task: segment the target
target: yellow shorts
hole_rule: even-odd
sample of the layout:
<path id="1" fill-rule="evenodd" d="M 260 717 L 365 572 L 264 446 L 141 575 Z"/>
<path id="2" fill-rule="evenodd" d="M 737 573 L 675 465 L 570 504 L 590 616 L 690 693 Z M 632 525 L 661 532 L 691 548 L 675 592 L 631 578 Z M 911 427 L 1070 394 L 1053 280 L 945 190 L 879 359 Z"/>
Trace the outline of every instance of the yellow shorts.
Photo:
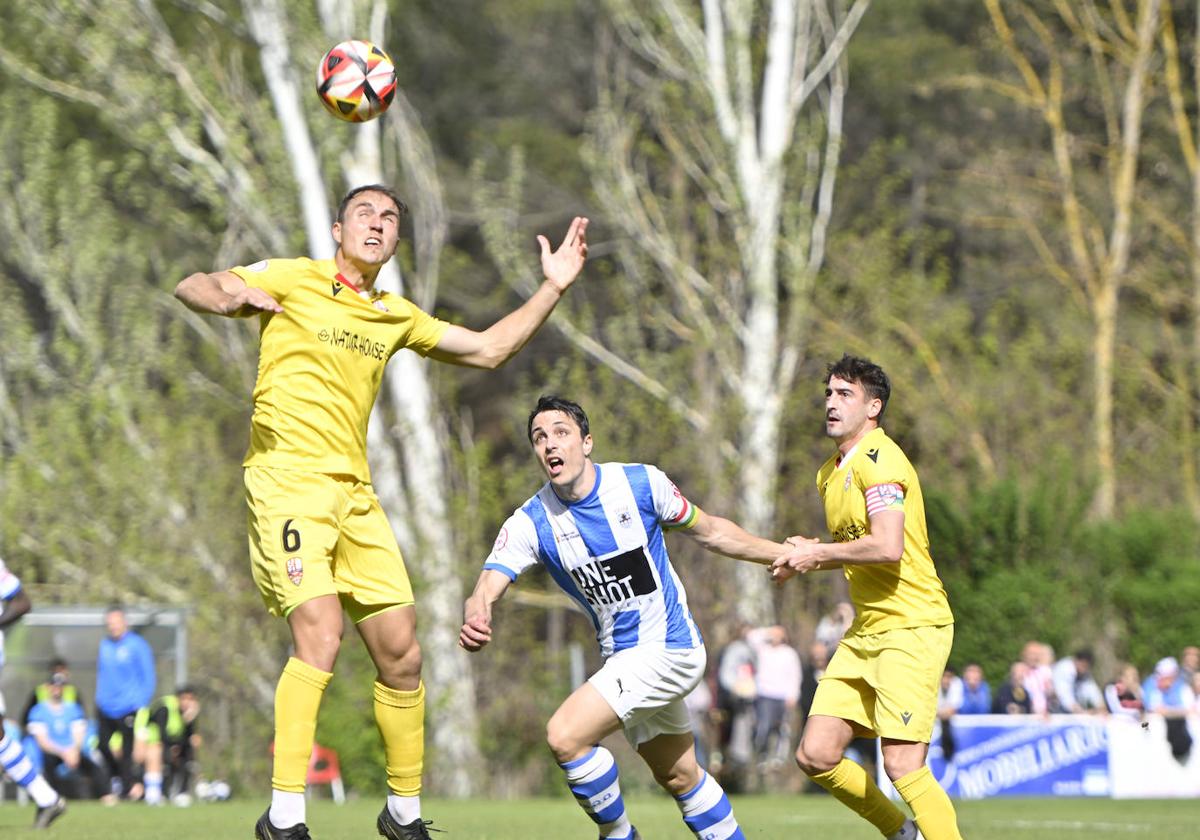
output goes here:
<path id="1" fill-rule="evenodd" d="M 244 468 L 252 574 L 265 604 L 272 614 L 286 616 L 299 604 L 322 595 L 336 594 L 355 623 L 385 610 L 414 603 L 412 590 L 395 536 L 371 486 L 351 477 L 252 466 Z"/>
<path id="2" fill-rule="evenodd" d="M 851 634 L 841 640 L 817 688 L 810 714 L 832 716 L 848 721 L 860 736 L 876 736 L 904 741 L 929 743 L 936 714 L 938 689 L 953 642 L 953 624 L 888 630 L 874 634 Z"/>

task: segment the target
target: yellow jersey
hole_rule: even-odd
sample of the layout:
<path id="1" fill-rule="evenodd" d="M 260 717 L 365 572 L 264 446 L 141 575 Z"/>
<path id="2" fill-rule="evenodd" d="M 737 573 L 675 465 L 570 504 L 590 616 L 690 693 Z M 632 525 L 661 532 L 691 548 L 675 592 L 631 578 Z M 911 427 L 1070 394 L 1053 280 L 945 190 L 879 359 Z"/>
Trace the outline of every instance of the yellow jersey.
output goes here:
<path id="1" fill-rule="evenodd" d="M 857 616 L 849 631 L 870 634 L 892 629 L 952 624 L 953 618 L 944 589 L 931 558 L 921 487 L 915 470 L 901 449 L 879 427 L 863 437 L 844 458 L 839 454 L 829 459 L 817 473 L 817 485 L 824 504 L 828 526 L 835 542 L 849 542 L 870 533 L 870 522 L 867 510 L 867 490 L 882 485 L 897 485 L 903 489 L 904 551 L 899 563 L 845 565 L 844 570 Z"/>
<path id="2" fill-rule="evenodd" d="M 270 259 L 231 270 L 249 285 L 264 290 L 282 306 L 284 312 L 260 315 L 260 354 L 253 404 L 251 442 L 243 464 L 352 476 L 365 483 L 370 482 L 366 453 L 367 423 L 381 383 L 386 361 L 398 350 L 406 347 L 424 355 L 439 343 L 449 323 L 430 316 L 404 297 L 385 293 L 366 294 L 341 277 L 333 260 Z"/>

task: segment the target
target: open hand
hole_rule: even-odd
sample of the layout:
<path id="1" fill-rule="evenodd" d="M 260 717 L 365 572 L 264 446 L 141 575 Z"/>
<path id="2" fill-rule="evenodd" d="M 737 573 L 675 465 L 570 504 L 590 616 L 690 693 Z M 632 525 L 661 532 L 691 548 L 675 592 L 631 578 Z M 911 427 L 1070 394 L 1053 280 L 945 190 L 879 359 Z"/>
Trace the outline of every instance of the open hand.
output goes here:
<path id="1" fill-rule="evenodd" d="M 587 253 L 586 231 L 589 220 L 585 217 L 575 217 L 572 222 L 562 243 L 558 249 L 552 252 L 547 238 L 541 235 L 537 237 L 541 250 L 541 260 L 544 276 L 555 288 L 560 293 L 564 292 L 574 281 L 582 269 Z"/>

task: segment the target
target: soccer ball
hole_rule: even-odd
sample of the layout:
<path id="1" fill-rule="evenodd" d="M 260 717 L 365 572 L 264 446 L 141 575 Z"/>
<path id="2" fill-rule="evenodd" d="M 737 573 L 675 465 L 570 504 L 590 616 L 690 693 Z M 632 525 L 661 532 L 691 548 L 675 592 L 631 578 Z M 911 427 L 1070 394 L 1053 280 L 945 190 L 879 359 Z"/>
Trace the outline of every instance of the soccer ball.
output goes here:
<path id="1" fill-rule="evenodd" d="M 323 56 L 317 68 L 316 89 L 322 104 L 337 118 L 351 122 L 363 122 L 377 117 L 392 103 L 396 89 L 396 73 L 392 60 L 381 48 L 364 40 L 351 40 L 337 44 Z"/>

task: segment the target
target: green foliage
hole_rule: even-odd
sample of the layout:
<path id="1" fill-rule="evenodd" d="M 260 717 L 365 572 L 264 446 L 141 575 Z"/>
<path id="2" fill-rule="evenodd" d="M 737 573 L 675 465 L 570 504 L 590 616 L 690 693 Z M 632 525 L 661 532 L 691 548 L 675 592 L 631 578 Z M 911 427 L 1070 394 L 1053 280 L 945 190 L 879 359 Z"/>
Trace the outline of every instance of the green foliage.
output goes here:
<path id="1" fill-rule="evenodd" d="M 1097 677 L 1104 680 L 1117 662 L 1130 661 L 1144 672 L 1160 657 L 1174 654 L 1200 637 L 1200 628 L 1190 606 L 1200 594 L 1200 543 L 1189 514 L 1177 509 L 1132 510 L 1113 522 L 1093 523 L 1085 518 L 1088 495 L 1072 488 L 1064 470 L 1049 470 L 1023 485 L 1009 480 L 978 488 L 965 497 L 927 490 L 927 513 L 932 550 L 957 620 L 953 664 L 979 661 L 995 684 L 1001 681 L 1026 640 L 1036 639 L 1050 643 L 1061 657 L 1082 646 L 1095 649 L 1102 667 Z"/>
<path id="2" fill-rule="evenodd" d="M 966 78 L 1014 83 L 982 4 L 960 0 L 875 2 L 852 41 L 843 149 L 826 267 L 816 285 L 800 385 L 789 396 L 775 536 L 824 531 L 811 476 L 830 448 L 819 432 L 823 362 L 849 349 L 881 361 L 897 383 L 886 426 L 916 462 L 925 485 L 934 554 L 958 618 L 954 661 L 981 660 L 995 681 L 1027 638 L 1045 638 L 1063 652 L 1082 643 L 1143 668 L 1199 638 L 1200 558 L 1193 516 L 1162 505 L 1182 464 L 1194 458 L 1196 422 L 1195 300 L 1190 259 L 1191 183 L 1158 75 L 1147 110 L 1132 275 L 1122 303 L 1116 407 L 1123 514 L 1105 525 L 1087 519 L 1095 473 L 1085 440 L 1091 421 L 1091 329 L 1085 305 L 1053 278 L 1011 218 L 1032 206 L 1048 241 L 1063 240 L 1052 164 L 1040 119 Z M 38 602 L 162 601 L 191 607 L 192 675 L 213 691 L 206 753 L 236 781 L 265 788 L 273 679 L 286 655 L 285 623 L 266 617 L 247 573 L 239 470 L 255 368 L 255 325 L 195 318 L 169 296 L 184 275 L 301 244 L 288 154 L 243 17 L 250 4 L 27 0 L 0 8 L 0 97 L 12 106 L 0 113 L 0 337 L 0 552 L 31 584 Z M 389 5 L 387 43 L 435 144 L 452 220 L 437 314 L 479 329 L 519 303 L 507 266 L 491 267 L 492 239 L 507 242 L 524 273 L 536 264 L 535 231 L 557 236 L 572 212 L 590 213 L 593 260 L 552 321 L 503 372 L 438 369 L 433 374 L 453 439 L 452 510 L 462 580 L 472 582 L 501 522 L 542 481 L 522 433 L 526 414 L 538 393 L 556 391 L 580 400 L 591 413 L 599 458 L 656 462 L 706 511 L 732 513 L 734 460 L 719 448 L 744 418 L 722 398 L 716 363 L 729 357 L 735 327 L 710 293 L 691 301 L 719 327 L 708 336 L 672 309 L 652 258 L 622 240 L 622 218 L 596 212 L 598 71 L 615 70 L 611 7 L 560 0 L 424 0 Z M 686 260 L 716 289 L 743 284 L 724 189 L 711 178 L 721 161 L 709 102 L 681 80 L 651 80 L 642 63 L 615 116 L 630 133 L 627 154 Z M 538 598 L 500 604 L 496 643 L 475 659 L 487 772 L 506 791 L 559 789 L 543 744 L 544 722 L 568 691 L 567 648 L 595 649 L 587 621 L 560 606 L 538 606 L 555 588 L 534 574 L 516 589 Z M 371 707 L 372 663 L 350 635 L 324 706 L 318 738 L 339 750 L 351 789 L 382 793 L 382 756 Z M 1067 56 L 1068 116 L 1083 138 L 1071 149 L 1085 199 L 1106 189 L 1098 147 L 1101 87 L 1087 82 L 1091 56 L 1079 48 Z M 671 536 L 671 551 L 708 639 L 719 639 L 729 564 Z M 634 364 L 714 422 L 702 431 L 578 349 L 557 330 L 566 315 L 580 332 Z M 794 630 L 810 626 L 841 583 L 831 574 L 786 586 L 774 596 Z M 287 0 L 288 42 L 298 67 L 328 47 L 314 2 Z M 331 122 L 308 96 L 320 159 L 334 172 L 357 128 Z M 481 177 L 516 168 L 521 176 L 476 202 Z M 676 152 L 707 141 L 698 181 Z M 1197 32 L 1176 8 L 1182 51 L 1190 55 Z M 1195 119 L 1194 79 L 1184 79 L 1185 113 Z M 788 175 L 799 184 L 809 157 L 793 155 Z M 789 230 L 808 211 L 789 195 Z M 751 26 L 761 33 L 768 3 L 757 2 Z M 747 59 L 762 64 L 761 38 Z"/>
<path id="3" fill-rule="evenodd" d="M 380 797 L 386 795 L 385 758 L 381 739 L 375 723 L 373 687 L 376 673 L 366 648 L 353 629 L 347 628 L 332 679 L 323 696 L 315 742 L 337 751 L 344 782 L 347 788 L 361 793 L 365 796 Z"/>

